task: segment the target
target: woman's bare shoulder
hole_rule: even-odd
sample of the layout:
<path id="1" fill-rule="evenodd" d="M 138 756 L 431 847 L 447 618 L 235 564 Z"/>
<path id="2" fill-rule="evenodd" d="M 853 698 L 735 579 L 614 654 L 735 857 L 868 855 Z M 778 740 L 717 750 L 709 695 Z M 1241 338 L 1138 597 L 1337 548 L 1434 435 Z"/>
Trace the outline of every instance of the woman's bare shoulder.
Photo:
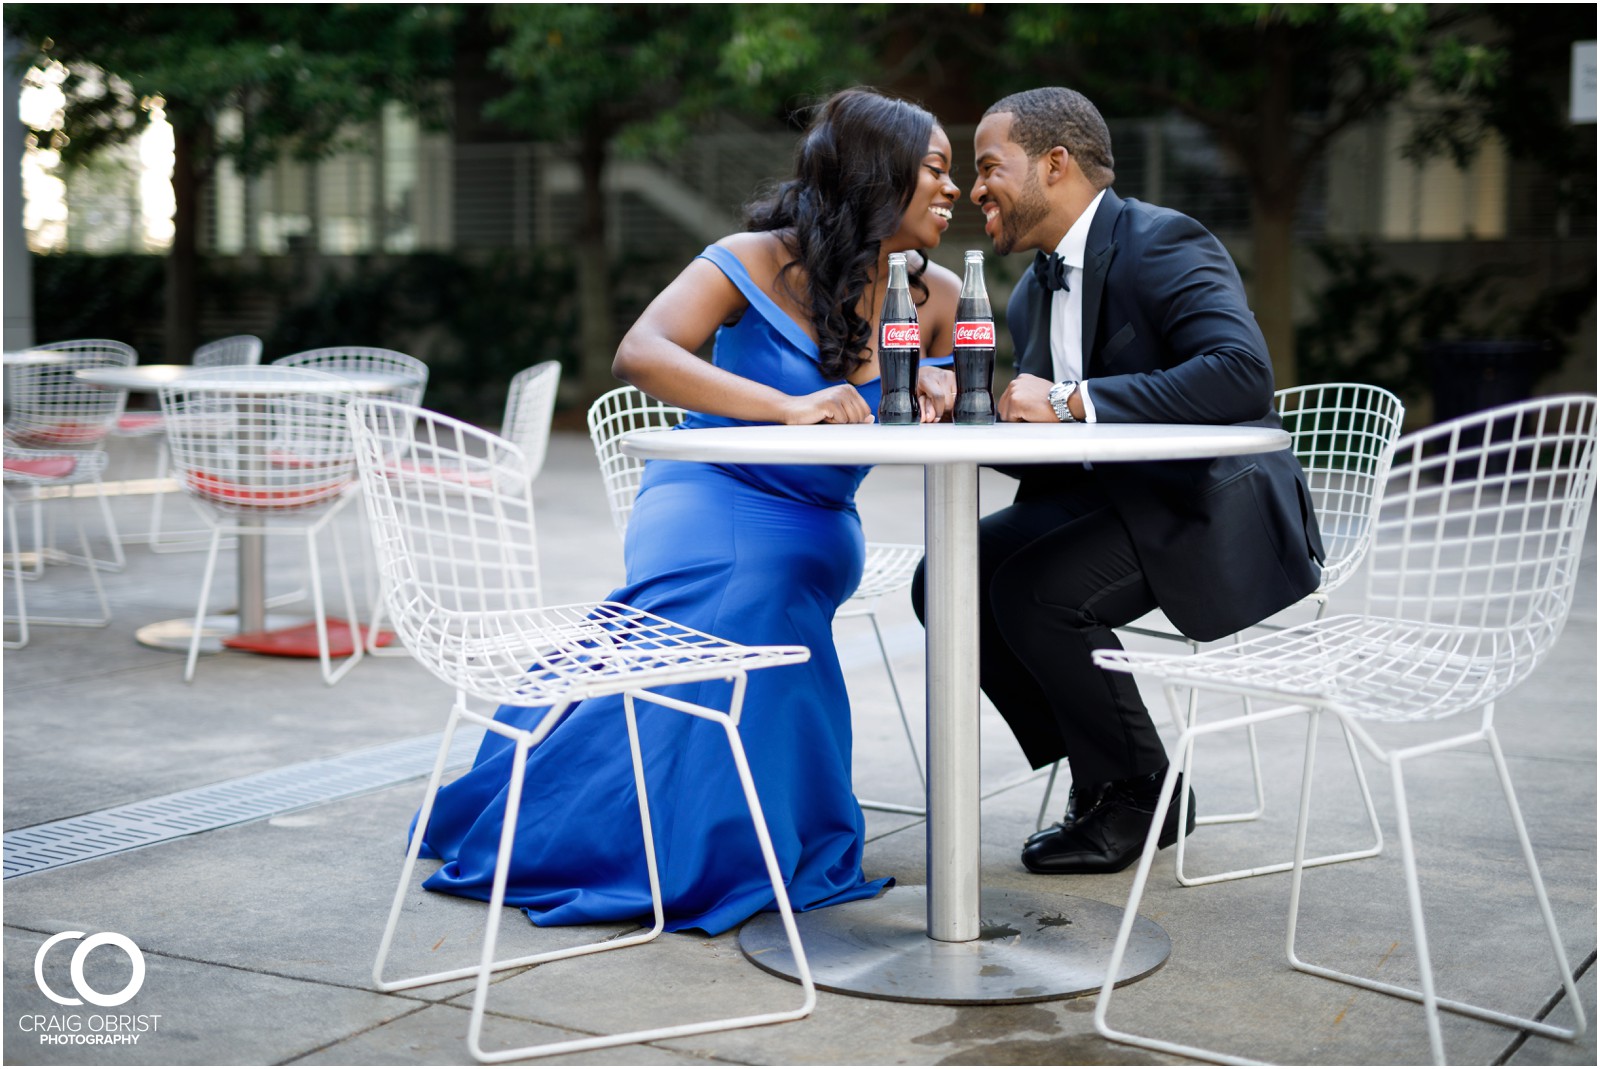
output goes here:
<path id="1" fill-rule="evenodd" d="M 769 284 L 781 268 L 793 259 L 792 253 L 778 232 L 742 232 L 728 235 L 716 242 L 718 246 L 726 249 L 739 259 L 751 276 L 765 286 Z"/>

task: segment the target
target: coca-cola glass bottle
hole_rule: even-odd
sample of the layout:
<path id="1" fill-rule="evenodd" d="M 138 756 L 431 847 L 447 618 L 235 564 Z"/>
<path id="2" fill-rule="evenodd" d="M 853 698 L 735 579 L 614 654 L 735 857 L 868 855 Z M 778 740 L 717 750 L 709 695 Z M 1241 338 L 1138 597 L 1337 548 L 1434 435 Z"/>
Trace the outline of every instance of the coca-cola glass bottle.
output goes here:
<path id="1" fill-rule="evenodd" d="M 881 320 L 880 342 L 878 352 L 881 392 L 877 422 L 886 425 L 906 425 L 921 422 L 915 387 L 921 354 L 920 333 L 916 310 L 909 291 L 905 253 L 890 253 L 889 258 L 889 279 Z"/>
<path id="2" fill-rule="evenodd" d="M 996 419 L 992 388 L 996 341 L 995 325 L 984 279 L 983 254 L 978 249 L 965 252 L 963 280 L 957 307 L 954 340 L 954 367 L 957 383 L 957 392 L 953 417 L 954 423 L 962 425 L 991 425 Z"/>

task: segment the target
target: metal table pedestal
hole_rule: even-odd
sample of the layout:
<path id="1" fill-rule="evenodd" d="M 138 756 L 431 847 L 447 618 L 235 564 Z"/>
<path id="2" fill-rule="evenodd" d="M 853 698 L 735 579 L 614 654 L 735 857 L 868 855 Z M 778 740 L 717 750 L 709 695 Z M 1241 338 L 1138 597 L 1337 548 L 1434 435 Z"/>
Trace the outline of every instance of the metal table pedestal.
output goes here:
<path id="1" fill-rule="evenodd" d="M 818 989 L 890 1001 L 963 1005 L 1019 1003 L 1064 999 L 1099 991 L 1124 908 L 1057 893 L 986 889 L 982 893 L 980 934 L 974 941 L 946 942 L 928 938 L 926 890 L 916 886 L 891 888 L 876 898 L 797 914 L 795 918 Z M 767 972 L 798 981 L 780 916 L 771 911 L 750 919 L 739 932 L 739 944 L 748 959 Z M 1119 986 L 1145 977 L 1160 967 L 1170 954 L 1170 940 L 1160 925 L 1140 916 L 1116 981 Z"/>

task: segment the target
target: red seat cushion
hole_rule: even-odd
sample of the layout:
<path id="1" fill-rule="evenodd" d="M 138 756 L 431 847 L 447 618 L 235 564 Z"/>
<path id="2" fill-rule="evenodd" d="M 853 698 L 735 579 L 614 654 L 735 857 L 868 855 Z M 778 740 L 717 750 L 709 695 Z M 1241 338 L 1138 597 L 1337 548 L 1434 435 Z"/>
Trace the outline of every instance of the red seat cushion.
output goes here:
<path id="1" fill-rule="evenodd" d="M 57 445 L 68 444 L 85 444 L 100 441 L 106 436 L 107 428 L 103 423 L 67 420 L 52 424 L 31 424 L 22 426 L 8 433 L 12 440 L 21 444 Z"/>
<path id="2" fill-rule="evenodd" d="M 163 428 L 164 422 L 162 414 L 158 412 L 130 412 L 120 417 L 117 426 L 118 431 L 125 434 L 142 434 L 155 433 Z"/>
<path id="3" fill-rule="evenodd" d="M 209 473 L 193 472 L 188 475 L 188 486 L 200 496 L 223 504 L 259 508 L 302 508 L 333 498 L 354 481 L 350 477 L 317 484 L 276 488 L 237 483 Z"/>
<path id="4" fill-rule="evenodd" d="M 77 467 L 77 460 L 69 456 L 52 456 L 35 458 L 4 458 L 4 472 L 39 478 L 54 479 L 63 478 L 72 474 Z"/>

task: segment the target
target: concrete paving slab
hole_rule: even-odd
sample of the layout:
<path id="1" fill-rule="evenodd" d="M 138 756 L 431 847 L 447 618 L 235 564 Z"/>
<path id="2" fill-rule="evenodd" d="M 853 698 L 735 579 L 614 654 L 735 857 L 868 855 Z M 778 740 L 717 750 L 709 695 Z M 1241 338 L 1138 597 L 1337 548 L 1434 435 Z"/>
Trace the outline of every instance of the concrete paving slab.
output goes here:
<path id="1" fill-rule="evenodd" d="M 34 980 L 35 957 L 48 936 L 7 925 L 4 938 L 6 994 L 4 1032 L 7 1064 L 72 1065 L 277 1064 L 350 1035 L 362 1033 L 412 1009 L 407 1003 L 358 988 L 295 980 L 255 968 L 242 968 L 170 955 L 143 943 L 144 982 L 131 1001 L 116 1008 L 56 1005 L 41 992 Z M 85 960 L 86 986 L 108 995 L 121 991 L 130 980 L 128 958 L 115 948 L 96 949 Z M 45 979 L 52 989 L 69 998 L 76 985 L 69 974 L 70 948 L 58 943 L 45 957 Z M 132 1040 L 107 1045 L 60 1042 L 62 1036 Z M 92 923 L 84 929 L 93 935 L 102 929 Z"/>

